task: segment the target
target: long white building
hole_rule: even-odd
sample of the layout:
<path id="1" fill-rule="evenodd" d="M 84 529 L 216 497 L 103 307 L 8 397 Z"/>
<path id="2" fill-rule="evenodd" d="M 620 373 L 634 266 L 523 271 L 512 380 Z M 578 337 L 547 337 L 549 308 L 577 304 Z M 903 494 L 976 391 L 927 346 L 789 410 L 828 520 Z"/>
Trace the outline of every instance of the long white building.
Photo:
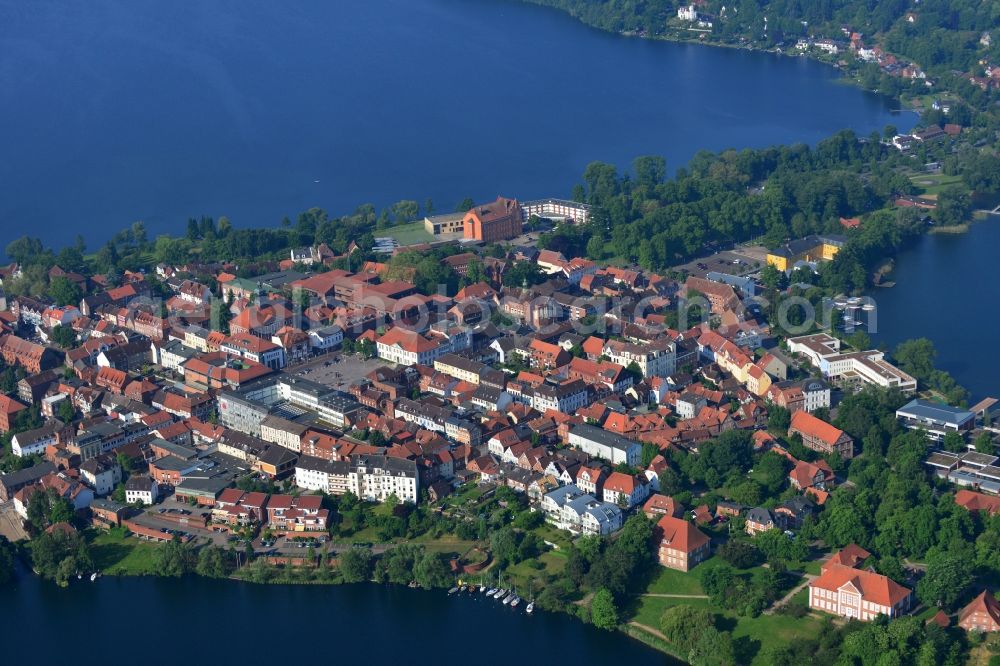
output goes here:
<path id="1" fill-rule="evenodd" d="M 877 350 L 854 352 L 841 352 L 841 340 L 824 333 L 787 339 L 789 352 L 800 354 L 808 359 L 812 365 L 820 370 L 825 378 L 842 382 L 858 381 L 886 388 L 897 388 L 906 393 L 914 393 L 917 388 L 917 380 L 884 359 L 884 352 Z"/>
<path id="2" fill-rule="evenodd" d="M 383 502 L 393 495 L 403 502 L 417 503 L 419 496 L 419 476 L 415 461 L 380 455 L 356 456 L 350 461 L 332 461 L 309 456 L 300 457 L 296 465 L 296 485 L 303 490 L 318 491 L 335 495 L 342 495 L 349 491 L 365 501 Z"/>

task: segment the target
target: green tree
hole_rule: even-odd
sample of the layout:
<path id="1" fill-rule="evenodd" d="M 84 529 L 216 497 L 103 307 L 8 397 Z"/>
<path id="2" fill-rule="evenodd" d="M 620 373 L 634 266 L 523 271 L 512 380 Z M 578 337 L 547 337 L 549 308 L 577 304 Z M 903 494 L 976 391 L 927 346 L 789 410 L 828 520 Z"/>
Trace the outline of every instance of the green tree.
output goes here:
<path id="1" fill-rule="evenodd" d="M 609 630 L 615 629 L 618 625 L 619 621 L 618 612 L 614 599 L 610 591 L 605 588 L 601 588 L 595 593 L 591 603 L 591 618 L 594 625 L 599 628 Z"/>
<path id="2" fill-rule="evenodd" d="M 714 615 L 708 610 L 703 608 L 696 608 L 686 605 L 678 605 L 667 608 L 660 617 L 660 629 L 672 646 L 676 647 L 678 654 L 689 654 L 697 642 L 700 635 L 709 629 L 715 627 Z"/>
<path id="3" fill-rule="evenodd" d="M 981 453 L 994 454 L 995 449 L 992 436 L 987 432 L 982 432 L 975 438 L 974 442 L 976 451 Z"/>
<path id="4" fill-rule="evenodd" d="M 162 576 L 180 577 L 192 572 L 196 565 L 196 558 L 192 549 L 189 545 L 183 543 L 176 537 L 157 550 L 155 559 L 156 563 L 156 568 Z"/>
<path id="5" fill-rule="evenodd" d="M 64 349 L 69 350 L 75 346 L 77 341 L 77 336 L 72 327 L 67 326 L 58 325 L 51 330 L 51 337 L 52 341 Z"/>
<path id="6" fill-rule="evenodd" d="M 221 548 L 213 545 L 209 545 L 202 548 L 198 555 L 198 559 L 195 571 L 199 575 L 204 577 L 219 578 L 225 577 L 228 573 L 228 569 L 224 552 Z"/>
<path id="7" fill-rule="evenodd" d="M 15 561 L 13 549 L 5 537 L 0 536 L 0 589 L 4 588 L 14 580 L 15 572 Z"/>
<path id="8" fill-rule="evenodd" d="M 688 661 L 693 666 L 731 666 L 737 663 L 731 633 L 720 631 L 713 627 L 707 627 L 698 637 L 688 655 Z"/>
<path id="9" fill-rule="evenodd" d="M 949 609 L 954 608 L 971 584 L 973 579 L 972 561 L 965 553 L 956 551 L 931 551 L 926 558 L 926 573 L 917 584 L 917 594 L 924 603 Z"/>
<path id="10" fill-rule="evenodd" d="M 78 285 L 64 276 L 57 276 L 51 280 L 47 292 L 49 296 L 58 306 L 79 305 L 82 293 Z"/>
<path id="11" fill-rule="evenodd" d="M 933 342 L 926 338 L 919 338 L 905 341 L 897 345 L 893 353 L 893 358 L 901 369 L 922 381 L 926 381 L 932 375 L 937 354 Z"/>
<path id="12" fill-rule="evenodd" d="M 435 552 L 425 551 L 415 564 L 413 568 L 414 579 L 418 585 L 426 589 L 446 587 L 451 583 L 451 575 L 449 567 L 443 554 Z"/>
<path id="13" fill-rule="evenodd" d="M 948 431 L 945 435 L 942 442 L 942 445 L 945 450 L 952 452 L 963 452 L 967 447 L 964 437 L 959 433 L 954 431 Z"/>
<path id="14" fill-rule="evenodd" d="M 345 582 L 352 583 L 371 581 L 373 569 L 373 556 L 370 550 L 363 548 L 351 548 L 345 552 L 340 556 L 339 565 L 340 570 Z"/>
<path id="15" fill-rule="evenodd" d="M 41 576 L 55 581 L 64 587 L 70 578 L 78 573 L 93 571 L 93 561 L 86 541 L 76 532 L 65 532 L 60 529 L 50 532 L 43 532 L 31 541 L 30 549 L 32 566 Z"/>
<path id="16" fill-rule="evenodd" d="M 8 244 L 5 249 L 5 254 L 18 264 L 25 265 L 32 263 L 43 253 L 44 248 L 42 243 L 39 239 L 26 236 L 22 236 Z"/>
<path id="17" fill-rule="evenodd" d="M 495 559 L 500 566 L 505 566 L 509 564 L 515 564 L 518 556 L 518 548 L 519 542 L 518 535 L 509 524 L 491 533 L 490 538 L 491 550 Z"/>

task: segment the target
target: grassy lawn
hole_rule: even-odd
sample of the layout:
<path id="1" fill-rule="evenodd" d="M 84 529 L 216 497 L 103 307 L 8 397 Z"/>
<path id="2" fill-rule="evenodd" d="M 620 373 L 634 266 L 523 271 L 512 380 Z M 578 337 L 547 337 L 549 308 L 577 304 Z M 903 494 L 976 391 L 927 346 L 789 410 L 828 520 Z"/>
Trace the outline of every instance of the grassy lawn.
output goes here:
<path id="1" fill-rule="evenodd" d="M 928 173 L 918 173 L 910 176 L 910 180 L 916 185 L 921 188 L 923 196 L 937 196 L 944 189 L 955 184 L 961 184 L 962 181 L 961 176 L 955 175 L 936 174 Z"/>
<path id="2" fill-rule="evenodd" d="M 454 493 L 448 496 L 438 504 L 445 509 L 465 507 L 474 504 L 481 498 L 485 491 L 485 489 L 474 483 L 470 483 L 463 486 Z"/>
<path id="3" fill-rule="evenodd" d="M 783 615 L 761 615 L 756 618 L 741 618 L 728 613 L 721 613 L 709 605 L 709 600 L 653 597 L 641 597 L 638 602 L 633 613 L 629 619 L 651 627 L 658 628 L 662 614 L 669 607 L 684 605 L 712 610 L 716 613 L 718 626 L 723 630 L 731 632 L 740 652 L 748 656 L 752 655 L 752 664 L 766 664 L 762 653 L 769 648 L 790 643 L 799 637 L 811 636 L 817 632 L 822 621 L 818 616 L 810 615 L 800 618 Z"/>
<path id="4" fill-rule="evenodd" d="M 699 608 L 705 608 L 713 610 L 708 599 L 697 599 L 654 597 L 638 597 L 633 605 L 624 610 L 628 615 L 628 619 L 655 628 L 659 628 L 661 616 L 667 608 L 680 605 L 684 605 Z"/>
<path id="5" fill-rule="evenodd" d="M 375 237 L 393 237 L 403 246 L 434 241 L 434 236 L 426 232 L 423 225 L 423 220 L 405 225 L 401 225 L 381 230 L 376 230 L 373 232 Z"/>
<path id="6" fill-rule="evenodd" d="M 558 548 L 563 550 L 567 549 L 573 544 L 569 534 L 546 523 L 532 530 L 539 538 L 547 542 L 555 544 Z"/>
<path id="7" fill-rule="evenodd" d="M 382 541 L 378 533 L 378 528 L 370 526 L 355 533 L 348 537 L 342 537 L 335 540 L 338 541 L 345 541 L 349 543 L 379 543 Z M 351 521 L 345 520 L 343 525 L 346 525 Z"/>
<path id="8" fill-rule="evenodd" d="M 674 594 L 699 595 L 704 594 L 698 577 L 697 570 L 685 573 L 677 570 L 661 567 L 644 592 L 652 594 Z"/>
<path id="9" fill-rule="evenodd" d="M 134 536 L 124 536 L 124 531 L 115 530 L 107 533 L 102 532 L 94 534 L 91 540 L 91 554 L 98 569 L 107 574 L 136 575 L 153 575 L 157 573 L 156 553 L 158 546 L 152 543 L 143 541 Z"/>
<path id="10" fill-rule="evenodd" d="M 776 614 L 774 615 L 762 615 L 756 618 L 726 618 L 719 624 L 736 623 L 731 629 L 734 639 L 743 653 L 754 655 L 752 663 L 762 665 L 766 663 L 762 655 L 768 648 L 788 644 L 800 637 L 813 636 L 818 632 L 822 620 L 816 616 L 810 615 L 800 618 Z"/>
<path id="11" fill-rule="evenodd" d="M 422 535 L 415 538 L 410 541 L 412 543 L 422 545 L 429 551 L 464 554 L 471 549 L 478 545 L 478 542 L 473 540 L 463 540 L 453 535 L 446 534 L 440 537 L 433 538 L 428 535 Z"/>
<path id="12" fill-rule="evenodd" d="M 537 558 L 517 564 L 507 570 L 505 578 L 505 587 L 508 581 L 518 588 L 519 593 L 528 594 L 530 580 L 534 579 L 538 580 L 546 576 L 558 574 L 565 567 L 566 556 L 558 551 L 548 551 Z M 534 588 L 536 593 L 539 589 L 539 585 L 535 583 Z M 541 568 L 536 568 L 535 562 L 542 564 Z"/>

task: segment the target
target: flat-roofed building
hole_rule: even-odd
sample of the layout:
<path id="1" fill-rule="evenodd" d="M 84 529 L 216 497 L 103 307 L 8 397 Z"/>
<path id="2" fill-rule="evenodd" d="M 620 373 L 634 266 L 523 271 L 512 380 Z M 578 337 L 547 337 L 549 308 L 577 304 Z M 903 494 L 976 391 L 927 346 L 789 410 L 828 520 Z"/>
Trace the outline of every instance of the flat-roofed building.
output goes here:
<path id="1" fill-rule="evenodd" d="M 620 435 L 589 424 L 579 424 L 569 428 L 568 439 L 569 445 L 579 449 L 594 457 L 601 458 L 610 462 L 614 465 L 624 463 L 630 466 L 637 465 L 641 457 L 641 445 Z"/>
<path id="2" fill-rule="evenodd" d="M 910 429 L 921 429 L 934 439 L 941 440 L 949 433 L 953 432 L 964 435 L 975 427 L 975 415 L 970 411 L 920 399 L 914 399 L 896 411 L 896 416 L 904 426 Z"/>

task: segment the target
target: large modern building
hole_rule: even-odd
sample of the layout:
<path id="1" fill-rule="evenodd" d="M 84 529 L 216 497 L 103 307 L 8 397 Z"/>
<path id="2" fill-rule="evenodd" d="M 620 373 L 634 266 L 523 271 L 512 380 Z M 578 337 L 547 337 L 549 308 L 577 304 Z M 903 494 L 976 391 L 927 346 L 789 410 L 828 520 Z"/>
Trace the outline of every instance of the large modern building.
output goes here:
<path id="1" fill-rule="evenodd" d="M 572 201 L 551 198 L 525 202 L 521 204 L 524 221 L 533 216 L 549 219 L 558 219 L 569 220 L 578 225 L 584 225 L 588 222 L 591 208 L 589 205 Z"/>
<path id="2" fill-rule="evenodd" d="M 920 399 L 914 399 L 896 411 L 896 416 L 905 427 L 912 429 L 922 429 L 931 437 L 938 440 L 943 439 L 950 431 L 963 435 L 973 429 L 975 425 L 975 415 L 970 411 Z"/>
<path id="3" fill-rule="evenodd" d="M 845 384 L 868 383 L 884 388 L 897 388 L 905 393 L 914 393 L 917 388 L 917 380 L 884 359 L 884 353 L 878 350 L 851 352 L 841 351 L 841 341 L 825 333 L 818 334 L 789 338 L 787 341 L 789 352 L 800 354 L 807 358 L 813 366 L 819 369 L 825 378 Z"/>

